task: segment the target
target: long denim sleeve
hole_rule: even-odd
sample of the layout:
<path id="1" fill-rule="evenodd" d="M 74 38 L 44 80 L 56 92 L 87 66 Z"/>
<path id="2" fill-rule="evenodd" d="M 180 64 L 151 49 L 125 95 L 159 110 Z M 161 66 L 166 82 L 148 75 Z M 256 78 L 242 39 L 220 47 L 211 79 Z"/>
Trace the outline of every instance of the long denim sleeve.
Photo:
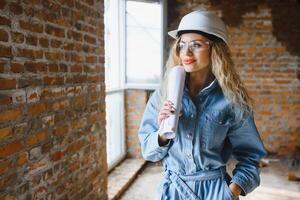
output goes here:
<path id="1" fill-rule="evenodd" d="M 170 143 L 164 146 L 159 146 L 158 141 L 158 129 L 157 118 L 159 110 L 158 105 L 159 107 L 160 99 L 160 94 L 159 90 L 156 90 L 151 96 L 148 102 L 141 121 L 139 130 L 138 132 L 139 138 L 141 145 L 142 154 L 145 160 L 151 161 L 155 162 L 161 160 L 167 153 Z"/>
<path id="2" fill-rule="evenodd" d="M 233 172 L 233 177 L 231 181 L 239 185 L 242 189 L 242 195 L 245 195 L 254 190 L 260 183 L 260 178 L 259 174 L 260 172 L 259 167 L 259 163 L 260 159 L 266 155 L 266 152 L 263 145 L 255 124 L 253 116 L 249 116 L 237 124 L 233 125 L 229 130 L 228 135 L 230 142 L 232 146 L 232 152 L 233 156 L 238 162 Z"/>

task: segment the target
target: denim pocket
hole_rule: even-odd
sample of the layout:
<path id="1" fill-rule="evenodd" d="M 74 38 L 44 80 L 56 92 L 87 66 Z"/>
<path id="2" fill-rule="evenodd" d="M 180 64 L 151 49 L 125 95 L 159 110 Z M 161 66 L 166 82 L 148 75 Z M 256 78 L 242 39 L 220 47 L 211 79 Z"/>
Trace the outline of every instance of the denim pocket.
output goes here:
<path id="1" fill-rule="evenodd" d="M 223 119 L 219 119 L 222 117 L 217 118 L 217 117 L 211 114 L 206 114 L 206 122 L 204 126 L 204 138 L 207 144 L 207 148 L 211 149 L 215 149 L 220 150 L 223 148 L 225 137 L 226 139 L 227 132 L 229 128 L 230 124 Z"/>

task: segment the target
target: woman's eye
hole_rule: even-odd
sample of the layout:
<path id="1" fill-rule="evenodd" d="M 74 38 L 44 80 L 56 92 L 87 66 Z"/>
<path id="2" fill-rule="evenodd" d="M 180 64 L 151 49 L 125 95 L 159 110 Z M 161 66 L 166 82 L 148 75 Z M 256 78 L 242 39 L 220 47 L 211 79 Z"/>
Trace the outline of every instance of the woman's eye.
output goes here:
<path id="1" fill-rule="evenodd" d="M 193 44 L 192 45 L 193 48 L 198 48 L 202 47 L 202 45 L 197 43 L 195 43 Z"/>
<path id="2" fill-rule="evenodd" d="M 185 45 L 186 44 L 180 44 L 178 45 L 179 49 L 183 49 Z"/>

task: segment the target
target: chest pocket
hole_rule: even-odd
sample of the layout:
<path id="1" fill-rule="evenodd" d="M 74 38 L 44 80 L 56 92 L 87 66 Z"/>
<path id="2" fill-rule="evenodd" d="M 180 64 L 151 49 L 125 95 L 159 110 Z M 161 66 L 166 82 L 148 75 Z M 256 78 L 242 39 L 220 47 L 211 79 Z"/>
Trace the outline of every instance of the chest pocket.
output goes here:
<path id="1" fill-rule="evenodd" d="M 211 149 L 220 150 L 223 148 L 225 138 L 226 138 L 228 130 L 230 126 L 228 118 L 224 112 L 216 111 L 211 111 L 205 114 L 205 121 L 203 129 L 203 140 L 205 148 Z"/>

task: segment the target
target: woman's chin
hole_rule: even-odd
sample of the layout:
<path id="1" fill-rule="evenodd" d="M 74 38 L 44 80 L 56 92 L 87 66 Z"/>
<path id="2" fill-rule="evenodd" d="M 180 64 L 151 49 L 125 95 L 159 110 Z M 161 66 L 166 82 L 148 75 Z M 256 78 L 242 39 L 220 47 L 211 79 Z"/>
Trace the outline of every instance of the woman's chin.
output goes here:
<path id="1" fill-rule="evenodd" d="M 189 65 L 183 65 L 185 71 L 188 72 L 192 72 L 193 70 L 193 66 Z"/>
<path id="2" fill-rule="evenodd" d="M 200 70 L 205 70 L 209 67 L 208 66 L 204 67 L 203 65 L 203 67 L 191 65 L 183 65 L 185 71 L 188 73 L 196 72 Z"/>
<path id="3" fill-rule="evenodd" d="M 190 73 L 196 71 L 198 71 L 191 66 L 184 66 L 184 70 L 188 73 Z"/>

